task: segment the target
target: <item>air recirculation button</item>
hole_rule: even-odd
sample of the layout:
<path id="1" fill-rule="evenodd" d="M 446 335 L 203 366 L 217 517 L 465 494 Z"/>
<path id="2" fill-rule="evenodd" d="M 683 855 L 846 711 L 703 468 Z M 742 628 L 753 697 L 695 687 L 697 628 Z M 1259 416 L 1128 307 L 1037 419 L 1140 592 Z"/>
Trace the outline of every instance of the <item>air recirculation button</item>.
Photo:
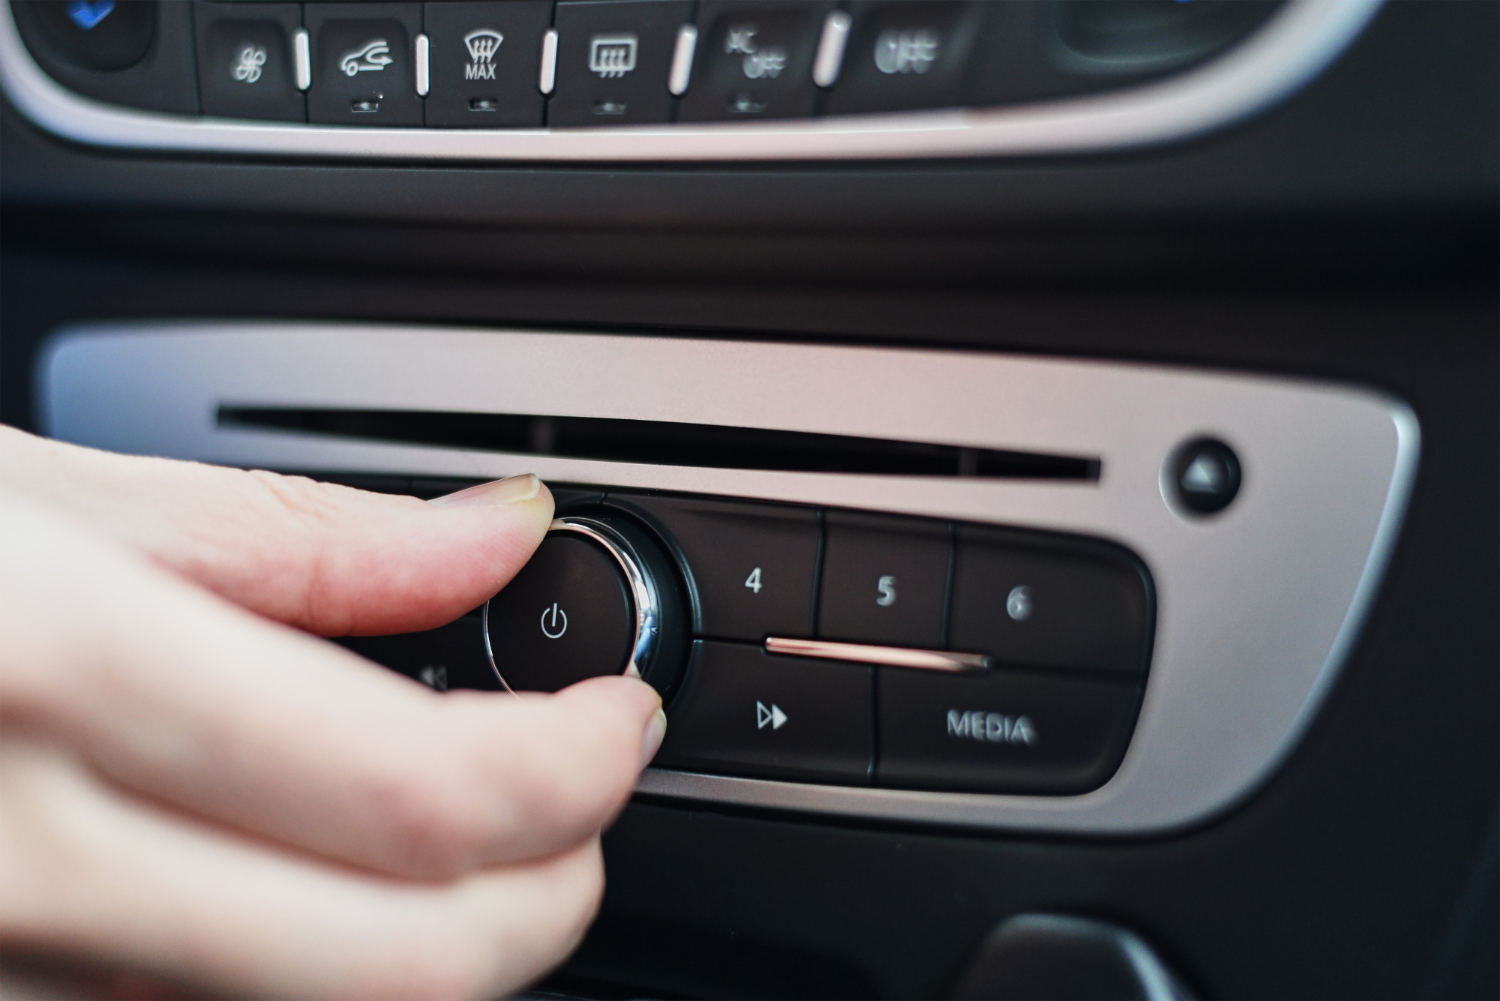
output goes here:
<path id="1" fill-rule="evenodd" d="M 556 520 L 533 557 L 514 579 L 485 606 L 485 640 L 500 678 L 515 690 L 555 691 L 588 677 L 635 672 L 667 697 L 679 678 L 686 652 L 685 601 L 675 568 L 658 543 L 642 527 L 616 515 L 597 517 L 569 517 Z"/>

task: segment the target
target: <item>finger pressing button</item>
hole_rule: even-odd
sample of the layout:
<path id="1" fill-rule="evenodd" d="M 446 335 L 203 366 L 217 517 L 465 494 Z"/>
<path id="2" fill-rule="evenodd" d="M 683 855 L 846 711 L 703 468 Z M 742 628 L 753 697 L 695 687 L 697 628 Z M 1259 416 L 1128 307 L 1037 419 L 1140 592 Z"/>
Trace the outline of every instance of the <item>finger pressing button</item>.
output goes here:
<path id="1" fill-rule="evenodd" d="M 630 655 L 634 633 L 633 609 L 624 574 L 613 557 L 602 546 L 581 535 L 551 532 L 528 563 L 489 604 L 489 636 L 497 668 L 513 689 L 555 691 L 585 678 L 622 672 Z"/>

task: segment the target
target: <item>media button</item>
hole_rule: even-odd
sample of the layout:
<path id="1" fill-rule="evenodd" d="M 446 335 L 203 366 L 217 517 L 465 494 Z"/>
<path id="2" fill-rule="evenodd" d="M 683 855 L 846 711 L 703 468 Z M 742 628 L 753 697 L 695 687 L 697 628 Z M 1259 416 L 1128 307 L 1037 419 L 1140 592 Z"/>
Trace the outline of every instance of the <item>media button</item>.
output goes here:
<path id="1" fill-rule="evenodd" d="M 1048 676 L 1006 671 L 948 675 L 899 669 L 878 670 L 877 722 L 881 749 L 876 768 L 876 784 L 889 787 L 1037 794 L 1078 794 L 1098 787 L 1116 771 L 1134 728 L 1142 687 L 1139 683 Z"/>

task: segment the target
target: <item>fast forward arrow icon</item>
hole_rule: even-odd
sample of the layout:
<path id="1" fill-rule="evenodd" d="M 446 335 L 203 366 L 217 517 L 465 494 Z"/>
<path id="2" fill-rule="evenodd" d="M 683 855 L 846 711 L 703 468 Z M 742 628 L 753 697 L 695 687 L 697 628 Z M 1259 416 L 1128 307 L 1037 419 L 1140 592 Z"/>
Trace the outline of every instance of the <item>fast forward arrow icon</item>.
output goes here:
<path id="1" fill-rule="evenodd" d="M 763 729 L 769 724 L 773 730 L 780 729 L 789 717 L 774 703 L 768 707 L 762 702 L 757 701 L 756 705 L 757 723 L 757 729 Z"/>

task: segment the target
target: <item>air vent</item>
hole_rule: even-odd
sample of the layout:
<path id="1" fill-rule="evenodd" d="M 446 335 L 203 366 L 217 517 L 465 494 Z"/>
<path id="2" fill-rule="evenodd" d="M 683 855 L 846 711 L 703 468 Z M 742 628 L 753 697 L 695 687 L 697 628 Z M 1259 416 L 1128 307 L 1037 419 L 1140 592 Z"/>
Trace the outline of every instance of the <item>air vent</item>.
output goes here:
<path id="1" fill-rule="evenodd" d="M 884 439 L 712 425 L 603 418 L 449 412 L 288 408 L 224 405 L 218 409 L 218 425 L 303 432 L 374 440 L 589 460 L 716 468 L 909 476 L 1050 480 L 1096 482 L 1101 474 L 1098 458 L 1006 451 Z"/>

